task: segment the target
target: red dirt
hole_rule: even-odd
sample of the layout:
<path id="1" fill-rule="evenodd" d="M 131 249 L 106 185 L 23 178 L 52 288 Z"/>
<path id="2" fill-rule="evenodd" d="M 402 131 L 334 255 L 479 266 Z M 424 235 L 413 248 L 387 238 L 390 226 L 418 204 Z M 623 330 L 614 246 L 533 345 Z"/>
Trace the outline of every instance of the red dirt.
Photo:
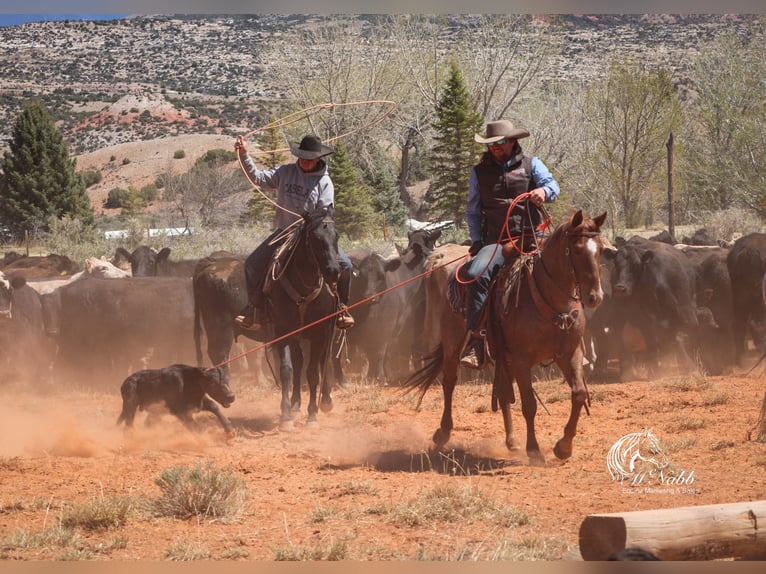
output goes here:
<path id="1" fill-rule="evenodd" d="M 402 396 L 398 388 L 376 386 L 358 378 L 334 392 L 335 408 L 330 414 L 320 413 L 318 429 L 305 425 L 306 399 L 294 433 L 280 432 L 277 427 L 278 393 L 272 382 L 238 375 L 232 383 L 238 396 L 228 413 L 239 434 L 229 442 L 212 414 L 196 414 L 203 430 L 195 435 L 167 415 L 159 425 L 146 427 L 140 414 L 132 436 L 114 425 L 121 406 L 117 380 L 113 392 L 6 386 L 0 388 L 0 558 L 28 560 L 163 560 L 199 557 L 226 560 L 272 560 L 289 557 L 359 560 L 491 560 L 578 559 L 578 528 L 587 514 L 766 499 L 766 445 L 746 438 L 747 431 L 756 423 L 765 391 L 763 370 L 747 376 L 705 377 L 698 375 L 675 376 L 660 380 L 589 384 L 592 397 L 591 415 L 582 417 L 572 459 L 561 463 L 551 452 L 570 410 L 565 385 L 556 379 L 535 385 L 550 414 L 538 409 L 537 430 L 547 467 L 530 467 L 524 452 L 507 453 L 503 445 L 501 416 L 490 411 L 489 386 L 478 382 L 461 384 L 456 391 L 455 428 L 447 453 L 434 452 L 430 439 L 441 414 L 441 390 L 435 386 L 426 396 L 420 411 L 414 411 L 415 395 Z M 161 492 L 154 480 L 169 466 L 194 466 L 198 461 L 234 473 L 245 483 L 248 495 L 238 517 L 226 520 L 166 518 L 135 510 L 124 525 L 109 531 L 78 530 L 79 537 L 69 544 L 17 542 L 58 526 L 63 506 L 89 503 L 98 498 L 125 496 L 144 501 L 158 498 Z M 660 492 L 626 488 L 612 481 L 606 466 L 607 451 L 621 436 L 652 427 L 674 469 L 694 473 L 689 488 Z M 439 503 L 462 496 L 485 501 L 494 511 L 468 511 L 454 519 L 435 513 Z M 513 419 L 522 439 L 525 427 L 518 404 Z M 521 520 L 507 520 L 512 509 Z"/>

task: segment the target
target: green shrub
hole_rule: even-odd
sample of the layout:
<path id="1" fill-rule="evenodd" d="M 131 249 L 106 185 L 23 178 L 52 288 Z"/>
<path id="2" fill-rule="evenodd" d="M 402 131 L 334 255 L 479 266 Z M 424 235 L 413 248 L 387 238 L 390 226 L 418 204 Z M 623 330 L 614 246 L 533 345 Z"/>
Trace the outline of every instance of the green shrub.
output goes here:
<path id="1" fill-rule="evenodd" d="M 81 172 L 86 188 L 98 183 L 101 182 L 103 177 L 101 171 L 97 169 L 89 169 Z"/>
<path id="2" fill-rule="evenodd" d="M 185 156 L 185 151 L 183 150 L 176 150 L 174 153 L 173 158 L 176 159 L 183 159 Z"/>
<path id="3" fill-rule="evenodd" d="M 141 198 L 147 202 L 151 202 L 156 200 L 159 196 L 159 191 L 156 184 L 152 183 L 144 186 L 139 190 L 139 194 Z"/>
<path id="4" fill-rule="evenodd" d="M 124 159 L 123 157 L 122 163 L 123 165 L 127 165 L 132 162 L 131 161 L 130 158 L 125 157 Z"/>
<path id="5" fill-rule="evenodd" d="M 129 192 L 123 188 L 112 188 L 108 193 L 107 199 L 103 206 L 106 208 L 111 208 L 109 209 L 119 208 L 123 207 L 127 200 L 129 195 Z"/>
<path id="6" fill-rule="evenodd" d="M 105 498 L 101 497 L 85 503 L 69 505 L 64 508 L 61 523 L 65 528 L 81 528 L 87 530 L 106 530 L 120 527 L 126 523 L 129 514 L 133 507 L 131 499 L 124 497 L 117 497 Z"/>

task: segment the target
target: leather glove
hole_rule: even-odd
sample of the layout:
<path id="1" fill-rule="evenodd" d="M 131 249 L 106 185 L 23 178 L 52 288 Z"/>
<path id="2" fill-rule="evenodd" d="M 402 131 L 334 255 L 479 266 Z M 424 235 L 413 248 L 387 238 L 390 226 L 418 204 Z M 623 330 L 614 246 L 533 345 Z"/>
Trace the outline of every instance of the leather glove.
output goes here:
<path id="1" fill-rule="evenodd" d="M 476 241 L 471 244 L 471 245 L 468 252 L 470 256 L 474 256 L 481 250 L 484 245 L 482 241 Z"/>

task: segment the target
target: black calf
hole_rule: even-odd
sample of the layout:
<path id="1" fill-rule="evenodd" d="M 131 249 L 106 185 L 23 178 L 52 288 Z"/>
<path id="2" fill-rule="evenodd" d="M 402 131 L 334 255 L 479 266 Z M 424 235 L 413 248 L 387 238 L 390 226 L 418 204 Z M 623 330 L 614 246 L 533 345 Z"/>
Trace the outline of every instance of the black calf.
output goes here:
<path id="1" fill-rule="evenodd" d="M 235 396 L 228 383 L 228 375 L 220 368 L 195 367 L 181 364 L 175 364 L 164 368 L 138 371 L 129 376 L 121 385 L 123 405 L 117 424 L 124 422 L 128 427 L 132 427 L 136 411 L 141 410 L 154 403 L 164 403 L 170 412 L 179 418 L 190 428 L 194 429 L 194 422 L 191 415 L 192 411 L 205 410 L 211 412 L 218 418 L 228 435 L 233 436 L 235 432 L 230 422 L 222 412 L 215 400 L 227 409 L 234 400 Z"/>

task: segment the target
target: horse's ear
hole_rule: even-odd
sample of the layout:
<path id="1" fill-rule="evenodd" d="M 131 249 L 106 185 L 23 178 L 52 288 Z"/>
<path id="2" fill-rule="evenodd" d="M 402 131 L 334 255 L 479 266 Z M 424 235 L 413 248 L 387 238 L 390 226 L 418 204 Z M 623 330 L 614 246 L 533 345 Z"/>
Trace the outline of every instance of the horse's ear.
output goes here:
<path id="1" fill-rule="evenodd" d="M 583 220 L 583 215 L 582 210 L 578 210 L 573 216 L 571 222 L 571 227 L 574 228 L 578 227 L 582 224 Z"/>
<path id="2" fill-rule="evenodd" d="M 605 222 L 607 216 L 607 212 L 606 211 L 602 214 L 594 218 L 594 222 L 599 229 L 600 229 Z"/>

